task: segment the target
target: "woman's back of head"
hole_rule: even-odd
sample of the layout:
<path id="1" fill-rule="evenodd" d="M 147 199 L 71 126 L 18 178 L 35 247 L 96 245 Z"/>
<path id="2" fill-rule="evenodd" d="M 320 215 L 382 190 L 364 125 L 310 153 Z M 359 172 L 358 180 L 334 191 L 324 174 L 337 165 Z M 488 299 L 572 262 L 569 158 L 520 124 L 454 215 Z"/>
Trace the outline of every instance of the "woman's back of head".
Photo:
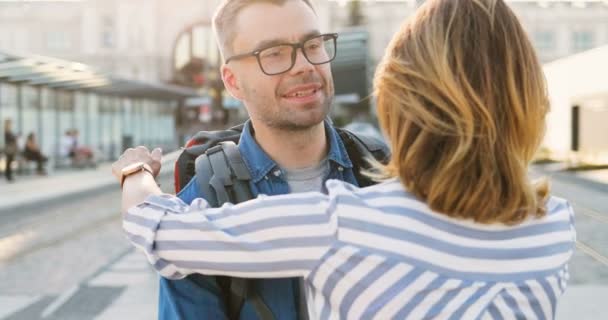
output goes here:
<path id="1" fill-rule="evenodd" d="M 376 74 L 375 88 L 378 99 L 378 118 L 393 148 L 393 158 L 385 168 L 387 175 L 400 177 L 406 188 L 425 201 L 432 209 L 455 217 L 470 218 L 483 223 L 500 222 L 513 225 L 531 215 L 544 215 L 544 199 L 548 192 L 547 183 L 532 185 L 528 180 L 527 167 L 540 143 L 544 132 L 544 120 L 548 107 L 545 82 L 541 67 L 530 42 L 514 14 L 502 0 L 428 0 L 394 37 Z"/>

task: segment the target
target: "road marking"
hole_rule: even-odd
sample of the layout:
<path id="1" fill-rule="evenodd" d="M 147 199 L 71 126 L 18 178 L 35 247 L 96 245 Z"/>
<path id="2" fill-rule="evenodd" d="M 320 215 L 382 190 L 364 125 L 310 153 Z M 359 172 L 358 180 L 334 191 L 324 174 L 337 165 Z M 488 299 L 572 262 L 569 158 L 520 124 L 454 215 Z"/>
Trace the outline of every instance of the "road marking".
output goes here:
<path id="1" fill-rule="evenodd" d="M 603 256 L 602 254 L 594 250 L 594 249 L 587 245 L 579 241 L 576 242 L 576 247 L 585 253 L 599 262 L 608 267 L 608 257 Z"/>
<path id="2" fill-rule="evenodd" d="M 16 295 L 12 296 L 0 295 L 0 319 L 7 317 L 29 306 L 40 300 L 43 296 L 39 295 L 31 296 L 24 296 Z"/>
<path id="3" fill-rule="evenodd" d="M 591 209 L 576 202 L 570 201 L 574 206 L 581 210 L 575 211 L 575 215 L 578 213 L 580 213 L 587 216 L 595 219 L 602 222 L 607 223 L 608 223 L 608 214 L 603 214 L 595 210 Z"/>
<path id="4" fill-rule="evenodd" d="M 592 211 L 590 212 L 586 212 L 582 211 L 581 213 L 585 215 L 600 221 L 606 223 L 608 223 L 608 217 L 606 217 L 606 216 Z"/>
<path id="5" fill-rule="evenodd" d="M 80 287 L 79 285 L 76 285 L 66 291 L 58 297 L 49 305 L 45 308 L 41 315 L 41 318 L 46 318 L 51 315 L 56 311 L 72 297 L 78 291 Z"/>

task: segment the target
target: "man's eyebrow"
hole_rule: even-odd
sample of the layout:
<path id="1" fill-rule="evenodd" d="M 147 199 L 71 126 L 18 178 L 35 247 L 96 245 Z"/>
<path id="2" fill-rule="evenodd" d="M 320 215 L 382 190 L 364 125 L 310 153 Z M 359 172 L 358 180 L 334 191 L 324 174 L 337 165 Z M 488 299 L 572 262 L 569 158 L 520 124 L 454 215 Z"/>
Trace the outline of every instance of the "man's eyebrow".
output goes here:
<path id="1" fill-rule="evenodd" d="M 264 40 L 260 42 L 255 46 L 255 50 L 259 50 L 277 45 L 284 44 L 288 44 L 292 43 L 282 37 L 278 39 Z M 302 41 L 312 37 L 320 35 L 320 33 L 318 30 L 314 30 L 306 33 L 302 36 L 300 37 L 299 41 Z"/>

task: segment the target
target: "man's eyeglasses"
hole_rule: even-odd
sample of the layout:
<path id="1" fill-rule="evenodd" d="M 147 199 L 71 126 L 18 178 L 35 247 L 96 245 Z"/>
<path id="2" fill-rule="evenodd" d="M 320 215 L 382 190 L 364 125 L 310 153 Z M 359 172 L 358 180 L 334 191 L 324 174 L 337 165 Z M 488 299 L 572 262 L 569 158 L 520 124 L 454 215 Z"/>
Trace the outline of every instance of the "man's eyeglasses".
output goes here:
<path id="1" fill-rule="evenodd" d="M 314 65 L 318 65 L 331 62 L 336 57 L 336 46 L 337 33 L 323 34 L 309 38 L 299 43 L 294 44 L 290 43 L 280 44 L 256 50 L 252 52 L 233 56 L 228 58 L 225 62 L 227 65 L 230 61 L 255 56 L 263 73 L 267 75 L 276 75 L 287 72 L 292 69 L 295 64 L 298 48 L 302 49 L 303 54 L 307 61 Z"/>

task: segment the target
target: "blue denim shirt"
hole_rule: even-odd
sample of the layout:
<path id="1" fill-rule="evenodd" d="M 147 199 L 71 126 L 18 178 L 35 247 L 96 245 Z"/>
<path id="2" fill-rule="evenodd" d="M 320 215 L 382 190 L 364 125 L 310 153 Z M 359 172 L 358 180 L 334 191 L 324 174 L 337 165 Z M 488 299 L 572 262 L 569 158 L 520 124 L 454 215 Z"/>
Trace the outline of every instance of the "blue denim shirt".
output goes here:
<path id="1" fill-rule="evenodd" d="M 187 278 L 179 280 L 160 279 L 159 310 L 159 319 L 165 320 L 174 319 L 227 319 L 227 313 L 214 277 L 206 277 L 208 283 L 196 283 Z M 261 194 L 272 195 L 286 194 L 290 192 L 288 184 L 279 166 L 262 150 L 253 137 L 251 123 L 247 122 L 243 130 L 239 144 L 239 149 L 252 177 L 250 185 L 254 196 Z M 257 291 L 278 320 L 294 320 L 298 318 L 297 313 L 299 297 L 298 278 L 294 279 L 260 279 L 252 281 Z M 328 158 L 330 165 L 330 170 L 326 179 L 337 179 L 358 185 L 353 172 L 353 167 L 340 136 L 327 121 L 325 125 L 329 147 Z M 187 203 L 191 203 L 195 198 L 202 197 L 198 183 L 194 177 L 177 196 Z M 256 310 L 246 300 L 239 318 L 244 320 L 257 319 Z"/>

